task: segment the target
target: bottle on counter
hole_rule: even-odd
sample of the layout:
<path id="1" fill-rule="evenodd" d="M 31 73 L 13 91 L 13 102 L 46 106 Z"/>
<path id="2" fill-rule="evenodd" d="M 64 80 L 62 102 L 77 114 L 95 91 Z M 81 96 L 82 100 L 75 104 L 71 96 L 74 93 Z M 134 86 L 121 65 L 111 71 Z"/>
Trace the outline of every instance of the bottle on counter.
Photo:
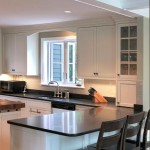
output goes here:
<path id="1" fill-rule="evenodd" d="M 69 99 L 69 93 L 68 89 L 65 89 L 64 92 L 65 93 L 64 96 L 65 99 Z"/>

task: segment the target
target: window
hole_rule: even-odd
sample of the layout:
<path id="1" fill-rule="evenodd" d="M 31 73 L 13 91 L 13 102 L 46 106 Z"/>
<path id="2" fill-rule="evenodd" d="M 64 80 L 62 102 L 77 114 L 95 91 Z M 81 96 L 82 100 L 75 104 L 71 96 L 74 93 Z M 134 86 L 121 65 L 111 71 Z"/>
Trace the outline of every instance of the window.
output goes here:
<path id="1" fill-rule="evenodd" d="M 57 81 L 61 85 L 71 86 L 76 85 L 76 84 L 78 80 L 76 76 L 76 39 L 64 38 L 42 38 L 41 41 L 41 84 L 45 84 L 46 85 L 51 81 Z"/>

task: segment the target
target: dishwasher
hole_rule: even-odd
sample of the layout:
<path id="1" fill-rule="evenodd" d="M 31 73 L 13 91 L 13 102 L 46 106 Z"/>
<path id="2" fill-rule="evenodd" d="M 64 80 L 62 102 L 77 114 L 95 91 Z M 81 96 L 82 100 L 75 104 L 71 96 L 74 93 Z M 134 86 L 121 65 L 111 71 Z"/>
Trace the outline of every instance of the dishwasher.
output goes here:
<path id="1" fill-rule="evenodd" d="M 58 113 L 70 111 L 74 111 L 76 109 L 76 105 L 74 104 L 64 102 L 60 101 L 62 102 L 51 102 L 52 112 L 53 113 Z"/>

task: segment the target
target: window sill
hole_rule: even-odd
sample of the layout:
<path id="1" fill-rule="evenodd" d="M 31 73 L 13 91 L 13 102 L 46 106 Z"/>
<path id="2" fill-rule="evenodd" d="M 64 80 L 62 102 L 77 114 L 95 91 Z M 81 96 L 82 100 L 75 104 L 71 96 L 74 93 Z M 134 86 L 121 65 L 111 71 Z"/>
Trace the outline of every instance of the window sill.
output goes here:
<path id="1" fill-rule="evenodd" d="M 85 88 L 84 85 L 80 86 L 78 86 L 74 84 L 70 85 L 66 84 L 59 84 L 59 87 L 70 88 L 84 89 Z M 46 83 L 41 83 L 42 86 L 48 86 L 52 87 L 56 87 L 58 86 L 53 84 L 49 85 L 45 84 Z"/>

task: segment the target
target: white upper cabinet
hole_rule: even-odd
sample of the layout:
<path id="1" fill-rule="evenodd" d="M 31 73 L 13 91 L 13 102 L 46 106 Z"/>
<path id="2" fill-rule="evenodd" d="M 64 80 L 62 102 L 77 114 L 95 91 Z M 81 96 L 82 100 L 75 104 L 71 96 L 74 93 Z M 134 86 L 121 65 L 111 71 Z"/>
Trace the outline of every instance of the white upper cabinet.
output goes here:
<path id="1" fill-rule="evenodd" d="M 77 72 L 78 77 L 86 79 L 86 78 L 101 79 L 115 79 L 116 75 L 116 49 L 115 47 L 116 43 L 115 38 L 116 40 L 115 27 L 113 26 L 105 26 L 101 27 L 97 27 L 81 28 L 78 30 L 77 39 L 77 57 L 78 55 L 77 62 L 77 67 L 78 71 Z"/>
<path id="2" fill-rule="evenodd" d="M 97 51 L 96 55 L 97 59 L 97 68 L 99 75 L 99 77 L 104 78 L 115 78 L 116 76 L 116 34 L 115 27 L 111 26 L 107 26 L 109 27 L 101 27 L 97 28 Z"/>
<path id="3" fill-rule="evenodd" d="M 6 34 L 4 37 L 4 42 L 3 49 L 4 47 L 3 52 L 3 73 L 10 73 L 14 71 L 15 71 L 15 62 L 14 64 L 15 58 L 15 35 L 13 34 Z"/>
<path id="4" fill-rule="evenodd" d="M 1 28 L 0 31 L 0 75 L 2 72 L 2 37 Z"/>
<path id="5" fill-rule="evenodd" d="M 16 34 L 5 34 L 3 37 L 3 73 L 9 74 L 20 75 L 38 75 L 38 57 L 39 53 L 38 44 L 38 36 L 37 34 L 29 36 L 28 37 L 27 33 L 18 33 Z M 32 46 L 35 44 L 37 46 Z M 35 38 L 35 40 L 31 39 L 34 38 Z M 31 40 L 32 42 L 29 41 Z M 32 70 L 31 68 L 32 66 Z M 35 43 L 32 43 L 33 42 Z"/>
<path id="6" fill-rule="evenodd" d="M 77 76 L 81 78 L 93 78 L 95 77 L 96 69 L 96 65 L 95 67 L 96 62 L 95 55 L 95 48 L 96 38 L 95 40 L 96 34 L 96 28 L 92 27 L 90 28 L 81 28 L 78 30 L 77 37 L 77 71 Z"/>
<path id="7" fill-rule="evenodd" d="M 122 24 L 118 25 L 118 58 L 118 79 L 136 79 L 137 73 L 137 56 L 138 52 L 137 45 L 137 25 L 133 23 L 134 24 Z"/>

